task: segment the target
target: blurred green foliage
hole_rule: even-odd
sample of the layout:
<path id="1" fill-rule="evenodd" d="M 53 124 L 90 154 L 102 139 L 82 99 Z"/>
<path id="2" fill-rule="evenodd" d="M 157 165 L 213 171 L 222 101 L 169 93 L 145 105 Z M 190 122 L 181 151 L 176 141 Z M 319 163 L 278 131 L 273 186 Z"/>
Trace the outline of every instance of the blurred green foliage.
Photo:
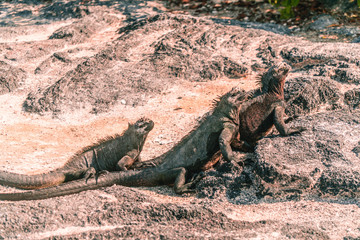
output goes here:
<path id="1" fill-rule="evenodd" d="M 280 17 L 283 19 L 288 19 L 292 17 L 294 17 L 294 13 L 293 8 L 297 6 L 299 4 L 300 0 L 269 0 L 269 3 L 278 7 L 280 11 Z M 356 0 L 357 1 L 357 5 L 359 6 L 360 9 L 360 0 Z M 350 2 L 354 2 L 355 0 L 349 0 Z"/>
<path id="2" fill-rule="evenodd" d="M 294 16 L 293 7 L 295 7 L 299 4 L 300 0 L 269 0 L 269 3 L 279 7 L 280 9 L 280 15 L 282 19 L 288 19 Z"/>

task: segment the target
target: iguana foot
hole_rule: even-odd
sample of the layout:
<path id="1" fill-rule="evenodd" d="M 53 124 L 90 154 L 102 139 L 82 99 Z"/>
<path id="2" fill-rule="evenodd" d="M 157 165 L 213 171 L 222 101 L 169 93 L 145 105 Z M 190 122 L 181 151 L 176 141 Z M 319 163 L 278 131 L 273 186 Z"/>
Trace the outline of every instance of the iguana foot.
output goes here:
<path id="1" fill-rule="evenodd" d="M 144 162 L 137 162 L 130 168 L 133 169 L 141 169 L 145 168 L 156 167 L 157 165 L 151 161 L 146 161 Z"/>
<path id="2" fill-rule="evenodd" d="M 87 169 L 85 173 L 83 178 L 87 180 L 92 177 L 93 177 L 97 174 L 95 168 L 93 167 L 89 167 L 91 168 Z"/>
<path id="3" fill-rule="evenodd" d="M 188 184 L 191 184 L 191 188 L 192 188 L 201 180 L 205 177 L 206 177 L 206 176 L 205 172 L 200 172 L 192 178 L 189 182 Z"/>
<path id="4" fill-rule="evenodd" d="M 300 117 L 302 115 L 293 115 L 295 116 L 288 117 L 283 121 L 286 123 L 288 123 Z"/>
<path id="5" fill-rule="evenodd" d="M 103 170 L 99 171 L 96 175 L 96 177 L 100 177 L 101 176 L 106 175 L 110 172 L 106 170 Z"/>
<path id="6" fill-rule="evenodd" d="M 196 193 L 196 190 L 194 188 L 197 183 L 207 175 L 203 172 L 201 172 L 196 175 L 187 183 L 180 187 L 174 189 L 177 194 L 183 194 L 188 193 L 192 194 Z"/>
<path id="7" fill-rule="evenodd" d="M 192 183 L 187 183 L 189 184 L 186 184 L 181 187 L 175 189 L 175 193 L 181 195 L 181 194 L 190 193 L 196 193 L 196 190 L 192 188 Z"/>
<path id="8" fill-rule="evenodd" d="M 300 134 L 302 132 L 308 130 L 304 127 L 300 126 L 301 127 L 294 127 L 290 128 L 288 135 Z"/>
<path id="9" fill-rule="evenodd" d="M 85 182 L 87 183 L 87 181 L 91 178 L 95 178 L 96 180 L 96 184 L 98 179 L 98 178 L 105 175 L 109 174 L 110 172 L 106 170 L 102 170 L 96 173 L 91 176 L 87 177 L 89 178 L 86 178 Z"/>
<path id="10" fill-rule="evenodd" d="M 105 175 L 109 173 L 110 172 L 106 170 L 102 170 L 96 173 L 92 173 L 86 176 L 85 179 L 86 183 L 90 178 L 95 178 L 97 179 L 101 176 Z"/>

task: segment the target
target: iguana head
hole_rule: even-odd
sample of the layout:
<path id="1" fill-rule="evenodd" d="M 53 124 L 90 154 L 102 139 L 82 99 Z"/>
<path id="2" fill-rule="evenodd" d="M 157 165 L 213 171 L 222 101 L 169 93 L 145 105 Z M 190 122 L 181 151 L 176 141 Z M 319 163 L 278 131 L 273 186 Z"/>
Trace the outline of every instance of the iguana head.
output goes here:
<path id="1" fill-rule="evenodd" d="M 234 120 L 237 118 L 237 113 L 241 104 L 248 98 L 248 95 L 245 90 L 242 89 L 237 87 L 234 87 L 234 88 L 218 99 L 214 101 L 214 113 L 218 112 L 231 119 Z"/>
<path id="2" fill-rule="evenodd" d="M 129 129 L 131 128 L 135 130 L 136 135 L 141 136 L 147 136 L 148 133 L 152 130 L 154 126 L 154 122 L 151 120 L 147 118 L 142 118 L 138 120 L 133 124 L 129 124 Z"/>
<path id="3" fill-rule="evenodd" d="M 291 68 L 289 65 L 284 62 L 279 63 L 273 66 L 261 76 L 260 82 L 262 91 L 264 93 L 274 93 L 283 96 L 284 88 L 284 84 L 287 76 Z"/>

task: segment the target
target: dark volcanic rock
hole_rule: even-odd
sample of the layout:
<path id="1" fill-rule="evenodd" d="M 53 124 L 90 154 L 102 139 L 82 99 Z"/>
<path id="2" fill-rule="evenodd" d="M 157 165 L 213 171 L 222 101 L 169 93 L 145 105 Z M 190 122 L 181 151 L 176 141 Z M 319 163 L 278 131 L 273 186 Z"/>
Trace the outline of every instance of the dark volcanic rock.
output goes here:
<path id="1" fill-rule="evenodd" d="M 345 93 L 344 99 L 345 103 L 349 105 L 350 107 L 355 109 L 360 107 L 360 88 L 357 88 L 350 90 Z"/>
<path id="2" fill-rule="evenodd" d="M 358 71 L 353 71 L 348 65 L 347 67 L 339 68 L 335 69 L 335 73 L 331 76 L 331 78 L 337 81 L 347 83 L 353 83 L 360 84 L 360 72 Z"/>
<path id="3" fill-rule="evenodd" d="M 59 20 L 71 18 L 80 18 L 90 13 L 87 7 L 82 5 L 80 5 L 78 1 L 71 1 L 69 2 L 55 2 L 47 6 L 46 6 L 41 9 L 41 14 L 39 17 L 40 19 L 44 19 Z"/>
<path id="4" fill-rule="evenodd" d="M 242 167 L 234 163 L 221 163 L 213 170 L 205 172 L 205 176 L 197 185 L 198 197 L 203 197 L 217 199 L 228 199 L 231 203 L 242 204 L 249 204 L 267 201 L 292 200 L 293 199 L 321 197 L 325 199 L 329 197 L 333 199 L 359 201 L 358 197 L 360 184 L 360 112 L 354 110 L 351 114 L 345 110 L 319 113 L 296 120 L 290 125 L 303 126 L 308 129 L 300 135 L 285 137 L 277 135 L 271 135 L 259 141 L 254 155 L 249 155 L 239 162 Z"/>
<path id="5" fill-rule="evenodd" d="M 24 70 L 17 68 L 6 63 L 2 61 L 0 61 L 0 94 L 11 92 L 17 88 L 24 82 L 26 78 L 26 74 Z"/>
<path id="6" fill-rule="evenodd" d="M 115 22 L 121 22 L 117 17 L 101 12 L 97 12 L 96 14 L 92 14 L 84 17 L 79 20 L 74 22 L 69 25 L 60 28 L 55 31 L 48 39 L 65 39 L 74 43 L 78 43 L 82 42 L 86 40 L 96 33 L 114 23 Z"/>
<path id="7" fill-rule="evenodd" d="M 360 112 L 356 111 L 350 112 L 343 110 L 337 111 L 314 114 L 295 121 L 293 125 L 306 127 L 308 129 L 300 135 L 287 137 L 270 137 L 262 139 L 258 144 L 256 150 L 256 161 L 255 172 L 264 182 L 267 186 L 268 190 L 268 195 L 275 197 L 292 194 L 310 194 L 329 194 L 335 196 L 353 197 L 358 193 L 360 185 L 360 159 L 356 152 L 358 147 L 360 132 Z"/>
<path id="8" fill-rule="evenodd" d="M 28 17 L 32 15 L 33 14 L 31 10 L 22 10 L 24 11 L 20 11 L 14 14 L 16 16 L 24 17 Z"/>
<path id="9" fill-rule="evenodd" d="M 333 82 L 322 77 L 314 77 L 310 78 L 300 77 L 298 78 L 290 79 L 286 82 L 285 87 L 285 98 L 287 102 L 286 113 L 288 116 L 301 115 L 307 114 L 324 108 L 330 110 L 337 109 L 341 103 L 342 95 L 337 85 Z"/>
<path id="10" fill-rule="evenodd" d="M 359 84 L 360 69 L 359 64 L 356 59 L 350 59 L 344 56 L 338 55 L 317 54 L 314 52 L 303 51 L 298 48 L 294 48 L 281 52 L 284 58 L 291 62 L 293 67 L 294 77 L 290 76 L 285 83 L 285 99 L 287 103 L 286 113 L 290 116 L 306 114 L 320 110 L 352 109 L 357 107 L 356 90 L 350 90 L 344 94 L 342 89 L 348 89 L 350 84 Z"/>
<path id="11" fill-rule="evenodd" d="M 312 105 L 319 109 L 318 99 L 322 103 L 342 101 L 337 99 L 341 96 L 331 80 L 343 83 L 357 83 L 360 70 L 357 52 L 360 48 L 351 44 L 343 44 L 341 48 L 337 45 L 331 44 L 313 44 L 297 39 L 297 43 L 292 44 L 293 39 L 287 36 L 275 34 L 261 30 L 247 29 L 237 26 L 225 26 L 206 19 L 179 15 L 161 14 L 136 21 L 123 27 L 118 30 L 119 37 L 105 47 L 101 48 L 98 53 L 80 64 L 74 69 L 62 75 L 55 84 L 45 89 L 30 93 L 24 104 L 24 110 L 31 112 L 63 112 L 81 109 L 95 113 L 106 111 L 120 100 L 125 100 L 128 105 L 138 105 L 147 101 L 151 95 L 159 93 L 183 80 L 190 81 L 210 81 L 224 76 L 230 78 L 240 78 L 254 71 L 258 74 L 274 64 L 285 60 L 291 64 L 294 68 L 293 72 L 304 72 L 303 78 L 294 81 L 302 84 L 301 88 L 324 87 L 313 101 Z M 79 41 L 91 37 L 90 27 L 86 23 L 86 19 L 98 18 L 89 16 L 78 22 L 60 29 L 54 33 L 52 37 L 61 38 L 68 38 L 72 41 Z M 102 22 L 99 26 L 113 20 L 101 15 L 97 16 Z M 301 83 L 302 79 L 306 80 L 307 87 Z M 315 81 L 311 80 L 315 77 L 320 77 Z"/>
<path id="12" fill-rule="evenodd" d="M 148 19 L 144 19 L 119 29 L 119 38 L 97 54 L 77 66 L 77 68 L 67 73 L 53 85 L 36 93 L 30 93 L 24 105 L 26 111 L 39 112 L 49 111 L 56 112 L 71 109 L 85 108 L 95 113 L 105 111 L 120 99 L 124 99 L 130 105 L 137 105 L 145 101 L 151 94 L 158 93 L 180 80 L 199 81 L 209 81 L 225 75 L 230 78 L 239 78 L 249 71 L 243 62 L 243 58 L 235 52 L 243 45 L 235 39 L 243 35 L 248 35 L 250 31 L 239 29 L 235 32 L 228 31 L 226 27 L 214 24 L 210 21 L 184 16 L 157 15 Z M 261 38 L 260 33 L 252 36 Z M 221 40 L 218 36 L 222 36 Z"/>
<path id="13" fill-rule="evenodd" d="M 311 23 L 309 27 L 312 30 L 321 30 L 325 29 L 330 26 L 335 24 L 336 25 L 340 23 L 336 20 L 336 19 L 329 15 L 321 15 L 323 16 L 319 16 L 314 20 L 315 21 Z"/>
<path id="14" fill-rule="evenodd" d="M 357 1 L 352 1 L 334 0 L 320 0 L 321 3 L 324 4 L 325 7 L 333 10 L 342 11 L 355 10 L 358 8 L 357 3 Z"/>
<path id="15" fill-rule="evenodd" d="M 61 66 L 61 70 L 63 70 L 65 66 L 71 64 L 72 61 L 68 55 L 68 54 L 61 52 L 59 53 L 55 53 L 47 59 L 40 64 L 35 70 L 35 74 L 43 74 L 47 73 L 53 69 L 54 68 L 58 69 L 58 66 Z"/>
<path id="16" fill-rule="evenodd" d="M 360 43 L 360 37 L 358 37 L 356 38 L 351 42 L 354 43 Z"/>
<path id="17" fill-rule="evenodd" d="M 233 220 L 221 213 L 216 213 L 204 204 L 198 204 L 166 203 L 152 197 L 144 195 L 140 191 L 120 186 L 114 186 L 103 190 L 89 191 L 79 194 L 40 201 L 34 201 L 0 204 L 0 224 L 1 228 L 0 237 L 8 239 L 14 238 L 25 239 L 47 238 L 56 239 L 80 239 L 125 238 L 148 239 L 154 238 L 177 239 L 199 238 L 199 236 L 208 236 L 216 233 L 216 236 L 225 236 L 231 238 L 245 238 L 255 230 L 259 232 L 265 232 L 269 228 L 276 228 L 276 222 L 267 221 L 267 228 L 260 222 L 249 222 Z M 58 231 L 62 229 L 66 231 Z"/>
<path id="18" fill-rule="evenodd" d="M 254 172 L 254 160 L 250 154 L 238 163 L 230 162 L 232 163 L 221 162 L 212 170 L 205 172 L 204 177 L 196 186 L 197 196 L 201 198 L 205 198 L 216 199 L 222 201 L 226 199 L 231 202 L 237 204 L 249 204 L 258 203 L 263 199 L 261 194 L 264 190 L 264 188 L 261 184 L 261 182 Z"/>

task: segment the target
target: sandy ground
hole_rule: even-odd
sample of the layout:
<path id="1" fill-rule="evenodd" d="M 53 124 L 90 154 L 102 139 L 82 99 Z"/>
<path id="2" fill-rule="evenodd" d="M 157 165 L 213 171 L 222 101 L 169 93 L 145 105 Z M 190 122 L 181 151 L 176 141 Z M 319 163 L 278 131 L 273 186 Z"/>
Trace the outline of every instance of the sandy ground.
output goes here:
<path id="1" fill-rule="evenodd" d="M 186 83 L 182 86 L 178 86 L 168 90 L 165 94 L 151 99 L 148 104 L 136 108 L 119 104 L 111 112 L 90 117 L 86 114 L 72 114 L 55 119 L 50 116 L 41 116 L 25 113 L 21 109 L 22 101 L 26 95 L 15 96 L 7 94 L 0 97 L 1 105 L 1 121 L 3 125 L 1 132 L 1 156 L 0 164 L 3 169 L 20 173 L 35 173 L 44 172 L 63 165 L 71 155 L 80 149 L 95 142 L 104 137 L 125 131 L 128 122 L 133 122 L 143 116 L 150 117 L 155 123 L 155 127 L 149 135 L 142 154 L 143 161 L 157 156 L 169 149 L 187 133 L 195 125 L 197 120 L 205 113 L 211 109 L 212 101 L 235 86 L 240 86 L 246 89 L 254 88 L 255 84 L 245 79 L 241 81 L 235 80 L 221 80 L 205 83 Z"/>

